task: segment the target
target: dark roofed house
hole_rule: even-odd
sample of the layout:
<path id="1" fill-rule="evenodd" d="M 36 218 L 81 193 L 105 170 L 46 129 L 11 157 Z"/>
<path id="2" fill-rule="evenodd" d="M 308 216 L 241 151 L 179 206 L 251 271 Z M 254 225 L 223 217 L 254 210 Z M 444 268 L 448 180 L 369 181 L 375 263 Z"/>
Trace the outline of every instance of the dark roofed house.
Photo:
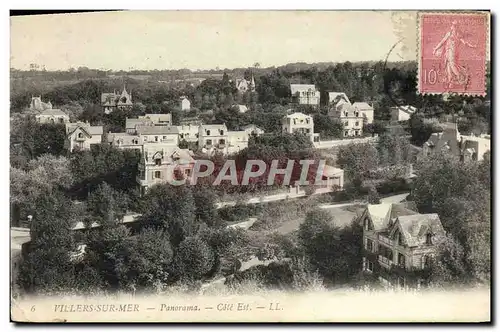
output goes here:
<path id="1" fill-rule="evenodd" d="M 433 257 L 438 253 L 437 245 L 442 240 L 446 233 L 437 214 L 421 214 L 416 211 L 414 202 L 369 204 L 358 220 L 363 226 L 363 269 L 364 273 L 372 274 L 384 284 L 402 287 L 415 286 L 425 283 L 427 279 L 427 273 Z"/>
<path id="2" fill-rule="evenodd" d="M 122 92 L 120 93 L 115 92 L 111 93 L 101 93 L 101 105 L 105 113 L 108 114 L 116 110 L 122 110 L 131 109 L 133 105 L 132 100 L 132 93 L 127 91 L 124 85 Z"/>

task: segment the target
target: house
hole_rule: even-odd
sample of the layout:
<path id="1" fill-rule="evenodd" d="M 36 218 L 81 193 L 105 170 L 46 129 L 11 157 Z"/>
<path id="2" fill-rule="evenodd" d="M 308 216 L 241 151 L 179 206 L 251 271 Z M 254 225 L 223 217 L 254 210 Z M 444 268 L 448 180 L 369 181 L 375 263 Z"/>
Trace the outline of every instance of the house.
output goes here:
<path id="1" fill-rule="evenodd" d="M 445 126 L 442 132 L 431 134 L 427 142 L 424 143 L 423 147 L 418 159 L 431 156 L 436 153 L 447 153 L 455 156 L 459 158 L 463 161 L 481 161 L 487 151 L 490 151 L 491 139 L 487 136 L 461 135 L 459 132 L 456 124 L 452 124 L 451 126 Z"/>
<path id="2" fill-rule="evenodd" d="M 186 124 L 188 125 L 183 125 L 177 126 L 177 129 L 179 133 L 179 141 L 185 140 L 187 142 L 197 142 L 198 140 L 199 127 L 200 126 L 196 125 Z"/>
<path id="3" fill-rule="evenodd" d="M 344 170 L 329 165 L 325 165 L 324 169 L 323 170 L 323 181 L 325 181 L 328 188 L 336 187 L 337 190 L 341 190 L 343 189 L 344 181 Z"/>
<path id="4" fill-rule="evenodd" d="M 227 153 L 230 154 L 236 153 L 248 147 L 249 135 L 249 133 L 245 131 L 229 131 L 227 132 L 228 138 L 227 137 L 228 144 L 228 148 Z"/>
<path id="5" fill-rule="evenodd" d="M 60 123 L 69 123 L 70 119 L 68 115 L 59 109 L 56 109 L 48 108 L 39 114 L 35 116 L 37 122 L 42 123 L 53 123 L 51 124 Z"/>
<path id="6" fill-rule="evenodd" d="M 150 119 L 138 118 L 126 118 L 126 126 L 125 124 L 126 133 L 133 135 L 137 134 L 136 127 L 141 126 L 154 126 L 154 122 Z"/>
<path id="7" fill-rule="evenodd" d="M 314 105 L 318 106 L 320 103 L 320 93 L 313 84 L 291 84 L 290 86 L 291 90 L 292 102 L 301 105 Z"/>
<path id="8" fill-rule="evenodd" d="M 213 124 L 209 125 L 200 125 L 198 133 L 198 145 L 199 149 L 211 152 L 221 152 L 227 155 L 228 141 L 228 132 L 227 128 L 225 124 Z"/>
<path id="9" fill-rule="evenodd" d="M 112 93 L 101 93 L 101 106 L 103 107 L 104 113 L 109 114 L 116 110 L 124 110 L 131 109 L 133 105 L 132 100 L 132 93 L 127 92 L 125 86 L 120 94 L 116 93 L 116 91 Z"/>
<path id="10" fill-rule="evenodd" d="M 109 132 L 107 136 L 107 140 L 109 144 L 119 149 L 131 149 L 142 150 L 143 145 L 143 141 L 139 135 L 135 134 L 131 134 L 126 132 L 124 133 L 113 133 Z"/>
<path id="11" fill-rule="evenodd" d="M 233 107 L 240 113 L 246 113 L 248 111 L 248 107 L 245 105 L 234 105 Z"/>
<path id="12" fill-rule="evenodd" d="M 86 123 L 80 122 L 75 123 L 66 123 L 66 132 L 65 147 L 70 151 L 74 151 L 75 149 L 82 150 L 89 150 L 92 144 L 101 144 L 102 142 L 103 126 L 91 126 L 87 121 Z"/>
<path id="13" fill-rule="evenodd" d="M 191 102 L 190 101 L 187 97 L 183 96 L 181 97 L 180 98 L 180 107 L 182 111 L 190 111 Z"/>
<path id="14" fill-rule="evenodd" d="M 186 149 L 181 149 L 176 146 L 168 144 L 148 142 L 144 144 L 143 151 L 138 167 L 139 174 L 136 179 L 142 195 L 146 194 L 148 189 L 157 184 L 168 183 L 176 180 L 180 180 L 178 177 L 179 173 L 188 180 L 191 176 L 195 162 L 190 151 Z"/>
<path id="15" fill-rule="evenodd" d="M 404 287 L 408 285 L 418 285 L 425 281 L 427 272 L 432 259 L 438 252 L 437 245 L 446 234 L 437 214 L 420 214 L 416 212 L 414 204 L 407 203 L 385 203 L 368 205 L 358 220 L 363 227 L 363 272 L 373 274 L 382 284 Z"/>
<path id="16" fill-rule="evenodd" d="M 236 79 L 236 88 L 237 88 L 239 92 L 243 93 L 248 92 L 255 92 L 255 81 L 253 75 L 252 75 L 250 80 L 244 79 L 245 78 L 240 79 Z"/>
<path id="17" fill-rule="evenodd" d="M 136 131 L 140 141 L 140 144 L 151 143 L 162 143 L 166 145 L 178 146 L 179 140 L 179 132 L 176 126 L 137 126 Z"/>
<path id="18" fill-rule="evenodd" d="M 410 119 L 411 115 L 415 113 L 417 109 L 413 106 L 407 105 L 402 106 L 390 107 L 391 117 L 391 121 L 397 122 L 402 121 L 407 121 Z"/>
<path id="19" fill-rule="evenodd" d="M 52 105 L 50 101 L 49 101 L 46 103 L 42 102 L 41 96 L 35 97 L 32 96 L 29 109 L 33 111 L 43 111 L 48 109 L 52 109 Z"/>
<path id="20" fill-rule="evenodd" d="M 170 114 L 146 114 L 143 116 L 139 116 L 138 118 L 139 120 L 150 121 L 156 126 L 171 126 L 172 124 L 172 115 Z"/>
<path id="21" fill-rule="evenodd" d="M 461 139 L 459 143 L 459 147 L 461 152 L 460 158 L 465 161 L 482 161 L 486 152 L 490 151 L 491 141 L 490 137 L 484 136 L 476 136 L 472 135 L 468 136 L 464 135 L 461 135 Z"/>
<path id="22" fill-rule="evenodd" d="M 243 127 L 241 129 L 249 134 L 249 136 L 254 135 L 258 136 L 264 134 L 264 130 L 263 130 L 255 125 L 254 124 L 250 124 Z"/>
<path id="23" fill-rule="evenodd" d="M 337 119 L 343 124 L 343 137 L 361 136 L 363 133 L 363 123 L 364 119 L 361 112 L 353 107 L 350 103 L 340 102 L 334 105 L 330 108 L 328 113 L 329 117 Z"/>
<path id="24" fill-rule="evenodd" d="M 288 115 L 285 115 L 282 119 L 282 131 L 290 134 L 297 133 L 302 133 L 310 137 L 312 143 L 315 141 L 313 117 L 302 113 L 296 112 Z"/>
<path id="25" fill-rule="evenodd" d="M 365 102 L 354 102 L 352 105 L 355 110 L 358 111 L 365 120 L 367 124 L 369 124 L 373 123 L 374 119 L 374 107 Z"/>
<path id="26" fill-rule="evenodd" d="M 172 126 L 171 114 L 147 114 L 136 118 L 126 118 L 126 132 L 130 134 L 136 134 L 137 132 L 136 128 L 139 126 Z"/>

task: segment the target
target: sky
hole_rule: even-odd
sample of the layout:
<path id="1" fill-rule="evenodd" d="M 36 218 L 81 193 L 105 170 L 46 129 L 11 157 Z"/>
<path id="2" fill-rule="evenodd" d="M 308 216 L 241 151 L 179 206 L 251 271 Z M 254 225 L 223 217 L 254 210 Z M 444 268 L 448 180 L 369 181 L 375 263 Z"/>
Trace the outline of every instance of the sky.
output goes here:
<path id="1" fill-rule="evenodd" d="M 110 70 L 127 70 L 131 69 L 154 70 L 187 68 L 192 70 L 203 69 L 249 67 L 258 62 L 262 67 L 277 66 L 297 62 L 331 62 L 384 60 L 391 47 L 400 39 L 391 12 L 357 11 L 142 11 L 112 12 L 24 16 L 11 18 L 11 68 L 28 69 L 31 63 L 35 63 L 49 70 L 63 70 L 83 66 L 91 68 Z M 414 60 L 416 55 L 399 55 L 395 50 L 388 60 Z"/>

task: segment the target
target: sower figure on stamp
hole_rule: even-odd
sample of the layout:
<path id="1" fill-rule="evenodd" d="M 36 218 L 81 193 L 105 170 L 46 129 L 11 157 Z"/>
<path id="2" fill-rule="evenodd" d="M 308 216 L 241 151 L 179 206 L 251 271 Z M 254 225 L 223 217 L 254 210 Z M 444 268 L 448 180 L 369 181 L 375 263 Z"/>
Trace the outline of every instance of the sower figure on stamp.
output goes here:
<path id="1" fill-rule="evenodd" d="M 459 43 L 472 48 L 476 48 L 476 47 L 463 39 L 456 26 L 458 22 L 453 21 L 449 32 L 447 32 L 443 38 L 433 50 L 433 54 L 443 59 L 446 72 L 446 83 L 448 84 L 448 88 L 451 88 L 454 81 L 464 85 L 468 79 L 468 74 L 466 68 L 458 64 L 458 55 Z M 442 50 L 444 47 L 444 55 Z"/>

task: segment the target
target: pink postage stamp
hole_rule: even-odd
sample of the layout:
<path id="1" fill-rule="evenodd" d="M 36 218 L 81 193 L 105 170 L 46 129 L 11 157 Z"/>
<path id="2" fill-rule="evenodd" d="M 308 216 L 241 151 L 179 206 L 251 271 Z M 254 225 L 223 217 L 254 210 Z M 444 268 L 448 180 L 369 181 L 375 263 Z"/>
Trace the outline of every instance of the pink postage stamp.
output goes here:
<path id="1" fill-rule="evenodd" d="M 454 12 L 421 12 L 419 16 L 419 54 L 418 91 L 422 94 L 436 94 L 451 93 L 469 95 L 485 95 L 486 82 L 485 78 L 488 37 L 489 31 L 489 12 L 466 13 Z"/>

